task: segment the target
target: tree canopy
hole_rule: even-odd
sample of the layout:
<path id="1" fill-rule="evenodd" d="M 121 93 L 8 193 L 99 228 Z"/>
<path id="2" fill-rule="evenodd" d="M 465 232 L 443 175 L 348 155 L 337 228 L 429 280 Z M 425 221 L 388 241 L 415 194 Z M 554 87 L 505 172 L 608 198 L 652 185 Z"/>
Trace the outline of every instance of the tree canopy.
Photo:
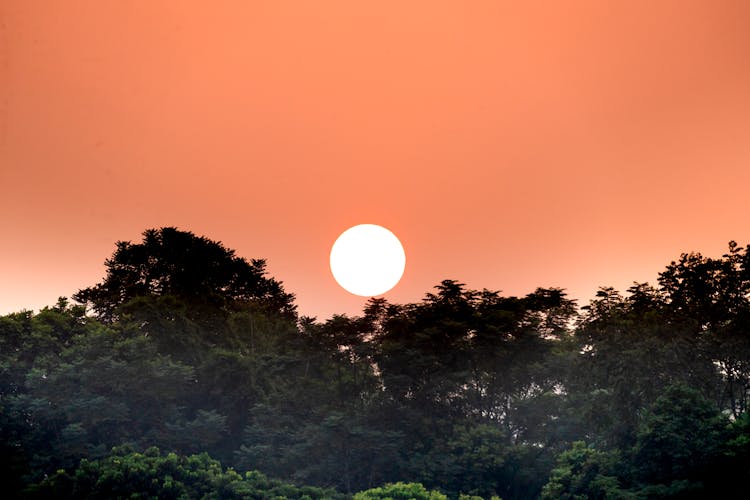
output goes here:
<path id="1" fill-rule="evenodd" d="M 145 230 L 141 244 L 120 240 L 113 256 L 105 261 L 107 271 L 105 279 L 100 284 L 78 291 L 73 297 L 81 303 L 90 304 L 97 315 L 103 321 L 110 322 L 117 318 L 122 306 L 139 297 L 151 297 L 174 296 L 193 307 L 208 306 L 220 309 L 230 309 L 239 304 L 253 303 L 271 312 L 289 316 L 294 315 L 293 295 L 285 292 L 280 282 L 266 276 L 264 259 L 253 259 L 249 262 L 218 242 L 170 227 Z M 201 313 L 207 312 L 202 308 L 198 308 Z"/>
<path id="2" fill-rule="evenodd" d="M 105 281 L 75 294 L 80 306 L 63 299 L 37 313 L 24 311 L 0 317 L 0 474 L 10 497 L 105 498 L 135 495 L 174 498 L 446 498 L 461 500 L 551 498 L 726 498 L 744 486 L 750 467 L 750 283 L 748 250 L 733 243 L 720 259 L 685 253 L 662 272 L 656 285 L 637 283 L 624 292 L 605 287 L 582 309 L 558 288 L 540 288 L 522 297 L 469 288 L 457 280 L 443 280 L 417 303 L 393 304 L 381 298 L 368 300 L 360 316 L 338 315 L 321 322 L 295 316 L 293 297 L 265 272 L 263 260 L 245 261 L 219 243 L 172 228 L 145 231 L 143 243 L 120 242 L 108 262 Z"/>

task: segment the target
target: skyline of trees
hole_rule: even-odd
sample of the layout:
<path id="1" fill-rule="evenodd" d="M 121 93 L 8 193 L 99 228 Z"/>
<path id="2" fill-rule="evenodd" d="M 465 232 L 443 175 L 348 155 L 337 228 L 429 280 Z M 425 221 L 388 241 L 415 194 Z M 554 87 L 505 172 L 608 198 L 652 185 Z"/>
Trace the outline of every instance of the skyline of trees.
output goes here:
<path id="1" fill-rule="evenodd" d="M 750 471 L 750 248 L 731 243 L 721 259 L 686 253 L 660 273 L 657 285 L 635 284 L 624 293 L 602 287 L 590 303 L 580 308 L 559 288 L 540 288 L 523 297 L 503 296 L 498 292 L 471 290 L 457 280 L 444 280 L 415 304 L 393 304 L 381 298 L 369 299 L 360 316 L 336 315 L 322 322 L 296 314 L 294 296 L 266 273 L 263 260 L 246 261 L 219 243 L 172 228 L 145 231 L 143 243 L 118 242 L 103 281 L 74 295 L 78 305 L 63 299 L 35 314 L 26 310 L 0 317 L 0 432 L 3 482 L 16 494 L 66 489 L 92 470 L 81 459 L 115 469 L 117 453 L 134 453 L 136 463 L 152 447 L 182 458 L 205 453 L 236 471 L 255 471 L 290 484 L 336 489 L 341 495 L 374 498 L 384 484 L 402 484 L 405 491 L 437 490 L 451 498 L 625 498 L 687 498 L 734 491 Z M 195 486 L 183 481 L 174 491 Z M 238 472 L 236 488 L 246 489 Z M 289 489 L 291 499 L 303 494 Z"/>

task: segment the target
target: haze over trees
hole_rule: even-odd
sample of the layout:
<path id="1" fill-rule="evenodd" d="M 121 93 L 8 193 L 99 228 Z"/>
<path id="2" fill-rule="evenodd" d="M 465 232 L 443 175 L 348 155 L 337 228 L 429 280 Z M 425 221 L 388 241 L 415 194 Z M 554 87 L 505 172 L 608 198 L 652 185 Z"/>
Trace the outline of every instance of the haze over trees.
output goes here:
<path id="1" fill-rule="evenodd" d="M 11 496 L 73 498 L 129 497 L 131 493 L 169 498 L 464 498 L 730 498 L 745 488 L 750 469 L 750 248 L 732 244 L 720 259 L 687 253 L 665 268 L 655 285 L 635 284 L 623 293 L 604 287 L 590 303 L 580 308 L 560 289 L 540 288 L 524 297 L 509 297 L 490 290 L 471 290 L 455 280 L 444 280 L 419 302 L 404 305 L 371 298 L 359 317 L 336 316 L 324 321 L 297 316 L 293 295 L 266 273 L 264 260 L 245 260 L 215 241 L 173 228 L 146 230 L 141 243 L 119 242 L 102 281 L 35 314 L 24 311 L 0 317 L 0 465 L 3 487 Z"/>

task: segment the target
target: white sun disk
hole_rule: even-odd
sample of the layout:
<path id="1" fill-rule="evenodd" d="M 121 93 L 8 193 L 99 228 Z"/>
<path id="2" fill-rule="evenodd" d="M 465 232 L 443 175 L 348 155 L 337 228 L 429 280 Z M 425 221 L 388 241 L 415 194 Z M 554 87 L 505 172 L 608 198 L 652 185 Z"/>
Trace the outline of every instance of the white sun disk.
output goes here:
<path id="1" fill-rule="evenodd" d="M 370 224 L 362 224 L 350 228 L 342 233 L 333 245 L 330 255 L 330 268 L 335 279 L 341 287 L 353 294 L 366 297 L 380 295 L 392 289 L 402 277 L 405 267 L 405 252 L 398 238 L 389 230 L 381 226 Z"/>

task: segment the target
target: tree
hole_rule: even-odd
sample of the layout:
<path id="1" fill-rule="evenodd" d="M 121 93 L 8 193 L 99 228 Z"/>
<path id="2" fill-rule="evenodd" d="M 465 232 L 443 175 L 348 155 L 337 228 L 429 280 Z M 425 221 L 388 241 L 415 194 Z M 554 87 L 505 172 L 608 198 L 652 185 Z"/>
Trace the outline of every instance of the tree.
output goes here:
<path id="1" fill-rule="evenodd" d="M 621 499 L 636 498 L 633 494 L 621 489 L 617 478 L 612 472 L 617 458 L 610 454 L 590 448 L 583 441 L 573 442 L 572 447 L 559 456 L 557 466 L 552 472 L 549 480 L 542 490 L 541 499 L 546 500 L 576 500 Z"/>
<path id="2" fill-rule="evenodd" d="M 125 447 L 117 447 L 108 457 L 98 460 L 82 460 L 75 469 L 68 471 L 62 469 L 37 484 L 30 487 L 28 493 L 31 498 L 49 498 L 68 499 L 83 498 L 98 499 L 121 498 L 163 498 L 167 499 L 200 498 L 244 499 L 249 498 L 280 499 L 341 499 L 346 497 L 332 490 L 310 487 L 299 487 L 268 478 L 259 472 L 253 471 L 241 474 L 231 469 L 224 470 L 221 464 L 205 453 L 187 456 L 170 453 L 163 455 L 158 448 L 153 447 L 140 454 Z"/>
<path id="3" fill-rule="evenodd" d="M 277 313 L 295 319 L 295 307 L 292 294 L 286 293 L 279 282 L 266 276 L 265 261 L 261 259 L 254 259 L 250 262 L 236 256 L 234 251 L 226 248 L 220 243 L 171 227 L 145 230 L 142 243 L 119 241 L 114 255 L 105 261 L 107 272 L 104 282 L 81 290 L 73 296 L 79 302 L 90 305 L 102 321 L 111 322 L 119 317 L 122 306 L 138 297 L 159 296 L 175 296 L 188 305 L 194 318 L 213 310 L 230 310 L 237 304 L 253 303 L 268 312 Z"/>
<path id="4" fill-rule="evenodd" d="M 731 424 L 728 430 L 728 438 L 722 450 L 722 457 L 712 471 L 712 484 L 729 492 L 734 491 L 740 491 L 746 487 L 746 480 L 750 475 L 750 413 L 746 412 Z"/>
<path id="5" fill-rule="evenodd" d="M 750 325 L 750 245 L 744 248 L 731 241 L 729 245 L 729 251 L 720 258 L 707 258 L 698 253 L 682 254 L 679 260 L 670 264 L 659 276 L 659 282 L 674 323 L 679 323 L 692 331 L 695 337 L 700 339 L 699 352 L 705 352 L 718 367 L 723 383 L 719 394 L 712 398 L 723 408 L 728 408 L 736 418 L 750 408 L 750 336 L 748 332 Z"/>
<path id="6" fill-rule="evenodd" d="M 676 385 L 668 388 L 662 396 L 658 398 L 647 414 L 639 431 L 635 451 L 636 476 L 646 483 L 655 483 L 668 484 L 676 480 L 699 480 L 706 477 L 708 468 L 720 457 L 722 444 L 726 439 L 727 420 L 714 405 L 694 389 L 683 385 Z"/>
<path id="7" fill-rule="evenodd" d="M 567 381 L 568 402 L 574 412 L 582 417 L 587 435 L 580 437 L 599 445 L 628 449 L 634 444 L 642 415 L 671 384 L 682 383 L 697 388 L 708 396 L 715 387 L 718 377 L 712 360 L 701 347 L 701 340 L 691 328 L 673 314 L 662 292 L 646 284 L 636 284 L 628 290 L 629 296 L 624 296 L 610 288 L 601 289 L 594 300 L 587 307 L 575 335 L 578 355 Z"/>
<path id="8" fill-rule="evenodd" d="M 507 437 L 499 426 L 488 424 L 474 424 L 466 423 L 455 427 L 443 440 L 435 440 L 434 446 L 426 453 L 414 453 L 412 457 L 412 469 L 416 471 L 422 481 L 432 487 L 437 487 L 454 497 L 461 493 L 476 495 L 488 498 L 502 492 L 510 484 L 511 468 L 507 463 L 514 450 L 508 443 Z"/>
<path id="9" fill-rule="evenodd" d="M 407 483 L 399 482 L 394 484 L 388 484 L 384 486 L 367 490 L 354 495 L 354 500 L 374 500 L 378 499 L 389 500 L 447 500 L 446 496 L 438 491 L 428 491 L 421 483 Z"/>
<path id="10" fill-rule="evenodd" d="M 183 441 L 184 427 L 200 427 L 200 419 L 185 418 L 185 407 L 195 385 L 194 369 L 157 353 L 153 342 L 142 336 L 129 337 L 111 327 L 95 329 L 77 339 L 75 344 L 58 355 L 41 358 L 27 373 L 23 393 L 8 399 L 8 407 L 25 429 L 19 443 L 26 452 L 36 475 L 53 472 L 56 468 L 69 466 L 83 457 L 102 457 L 111 446 L 127 442 L 144 445 L 158 444 L 178 449 Z"/>

